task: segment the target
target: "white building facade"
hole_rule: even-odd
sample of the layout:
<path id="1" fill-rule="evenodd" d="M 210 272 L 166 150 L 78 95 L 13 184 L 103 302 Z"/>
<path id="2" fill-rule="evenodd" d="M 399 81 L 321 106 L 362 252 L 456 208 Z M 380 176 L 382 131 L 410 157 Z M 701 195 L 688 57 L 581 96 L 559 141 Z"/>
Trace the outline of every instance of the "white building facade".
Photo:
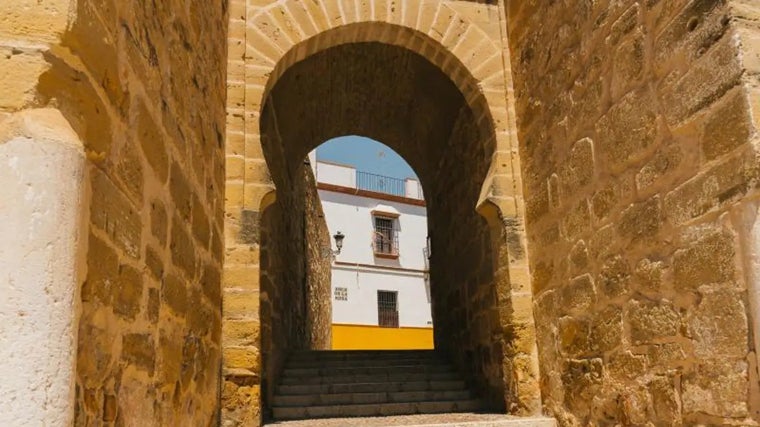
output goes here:
<path id="1" fill-rule="evenodd" d="M 405 180 L 358 172 L 354 167 L 316 160 L 312 159 L 320 198 L 328 227 L 332 235 L 340 232 L 345 236 L 341 252 L 335 257 L 332 268 L 333 349 L 353 349 L 432 348 L 432 326 L 430 291 L 427 270 L 427 229 L 426 207 L 418 181 L 410 178 Z"/>

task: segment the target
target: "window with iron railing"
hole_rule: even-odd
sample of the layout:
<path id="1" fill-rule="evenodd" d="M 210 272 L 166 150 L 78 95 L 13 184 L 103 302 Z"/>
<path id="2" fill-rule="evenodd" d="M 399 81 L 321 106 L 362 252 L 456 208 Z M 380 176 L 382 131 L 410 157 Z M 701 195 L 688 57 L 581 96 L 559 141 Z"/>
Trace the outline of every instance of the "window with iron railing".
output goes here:
<path id="1" fill-rule="evenodd" d="M 393 291 L 378 291 L 377 294 L 378 316 L 379 326 L 384 327 L 399 328 L 398 298 L 398 293 Z"/>
<path id="2" fill-rule="evenodd" d="M 380 216 L 374 216 L 374 239 L 373 244 L 375 254 L 381 256 L 399 256 L 398 245 L 398 234 L 396 229 L 394 226 L 394 219 Z"/>

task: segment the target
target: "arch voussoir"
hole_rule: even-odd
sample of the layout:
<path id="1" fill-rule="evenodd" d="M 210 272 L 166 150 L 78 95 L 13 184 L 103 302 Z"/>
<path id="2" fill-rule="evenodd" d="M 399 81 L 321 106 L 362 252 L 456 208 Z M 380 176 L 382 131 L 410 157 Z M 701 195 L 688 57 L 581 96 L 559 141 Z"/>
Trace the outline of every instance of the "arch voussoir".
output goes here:
<path id="1" fill-rule="evenodd" d="M 472 196 L 466 204 L 475 227 L 480 227 L 478 216 L 471 208 L 477 204 L 479 212 L 482 200 L 493 206 L 501 250 L 507 234 L 503 218 L 520 218 L 516 192 L 517 183 L 513 170 L 499 165 L 509 154 L 509 136 L 506 129 L 506 93 L 500 37 L 491 38 L 469 14 L 438 0 L 402 1 L 380 0 L 323 0 L 319 1 L 281 0 L 251 13 L 247 21 L 246 41 L 245 110 L 246 145 L 244 164 L 246 168 L 242 185 L 243 210 L 261 213 L 277 199 L 275 186 L 269 176 L 267 162 L 271 162 L 272 173 L 282 173 L 283 164 L 290 165 L 307 147 L 291 147 L 292 151 L 275 153 L 274 149 L 316 134 L 332 132 L 332 128 L 314 125 L 314 129 L 291 131 L 294 118 L 286 112 L 287 106 L 277 103 L 277 119 L 267 115 L 268 108 L 283 99 L 293 99 L 293 95 L 283 95 L 278 82 L 309 74 L 303 67 L 300 73 L 286 75 L 289 70 L 309 62 L 311 57 L 336 49 L 365 49 L 348 45 L 366 43 L 369 49 L 376 49 L 378 44 L 395 46 L 414 53 L 415 61 L 427 62 L 452 89 L 450 100 L 462 95 L 449 117 L 457 117 L 446 143 L 454 141 L 458 155 L 439 160 L 425 172 L 430 176 L 437 175 L 440 168 L 458 168 L 459 157 L 467 159 L 477 171 L 477 184 L 460 191 Z M 526 362 L 504 363 L 503 380 L 519 389 L 514 378 L 535 375 L 534 371 L 521 371 L 517 366 Z M 525 274 L 499 261 L 496 281 L 508 287 L 510 273 L 521 281 Z M 530 330 L 529 319 L 512 316 L 521 330 Z M 522 307 L 531 303 L 521 295 L 513 294 L 514 303 Z M 293 195 L 283 188 L 277 206 Z M 529 334 L 513 338 L 519 343 L 536 338 Z M 271 129 L 263 129 L 260 125 L 268 120 L 277 121 L 282 118 L 282 122 L 268 125 Z M 462 144 L 467 138 L 477 142 L 478 146 Z M 287 180 L 276 174 L 278 186 Z M 535 355 L 519 353 L 529 361 Z M 447 129 L 447 125 L 438 125 L 437 129 Z M 264 172 L 249 171 L 248 166 Z M 475 301 L 480 306 L 488 301 Z M 408 153 L 420 148 L 410 147 Z M 485 191 L 479 199 L 478 190 Z M 489 365 L 488 373 L 496 369 Z"/>

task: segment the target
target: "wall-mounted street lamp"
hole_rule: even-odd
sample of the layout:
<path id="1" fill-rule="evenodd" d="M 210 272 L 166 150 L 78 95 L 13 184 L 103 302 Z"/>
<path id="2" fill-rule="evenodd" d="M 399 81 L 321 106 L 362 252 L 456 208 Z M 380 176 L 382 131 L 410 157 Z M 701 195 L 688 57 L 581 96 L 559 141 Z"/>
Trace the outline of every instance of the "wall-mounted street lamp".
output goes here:
<path id="1" fill-rule="evenodd" d="M 346 236 L 339 231 L 333 236 L 333 237 L 335 241 L 337 249 L 337 250 L 332 253 L 335 255 L 341 254 L 340 253 L 343 245 L 343 241 L 345 237 Z"/>
<path id="2" fill-rule="evenodd" d="M 345 236 L 342 232 L 338 231 L 335 235 L 332 236 L 335 241 L 336 246 L 337 250 L 332 250 L 332 248 L 325 248 L 323 255 L 325 257 L 330 257 L 334 260 L 337 255 L 341 253 Z"/>

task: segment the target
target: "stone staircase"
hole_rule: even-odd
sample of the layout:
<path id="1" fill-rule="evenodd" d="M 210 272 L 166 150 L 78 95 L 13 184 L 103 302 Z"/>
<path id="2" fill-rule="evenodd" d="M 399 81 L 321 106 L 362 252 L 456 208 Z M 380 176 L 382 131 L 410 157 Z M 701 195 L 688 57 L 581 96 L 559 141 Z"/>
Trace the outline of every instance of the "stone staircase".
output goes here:
<path id="1" fill-rule="evenodd" d="M 400 351 L 311 351 L 295 353 L 287 361 L 272 403 L 273 416 L 275 420 L 289 420 L 319 418 L 360 417 L 467 412 L 475 412 L 483 408 L 481 403 L 467 388 L 463 379 L 453 366 L 433 351 L 418 350 Z"/>

